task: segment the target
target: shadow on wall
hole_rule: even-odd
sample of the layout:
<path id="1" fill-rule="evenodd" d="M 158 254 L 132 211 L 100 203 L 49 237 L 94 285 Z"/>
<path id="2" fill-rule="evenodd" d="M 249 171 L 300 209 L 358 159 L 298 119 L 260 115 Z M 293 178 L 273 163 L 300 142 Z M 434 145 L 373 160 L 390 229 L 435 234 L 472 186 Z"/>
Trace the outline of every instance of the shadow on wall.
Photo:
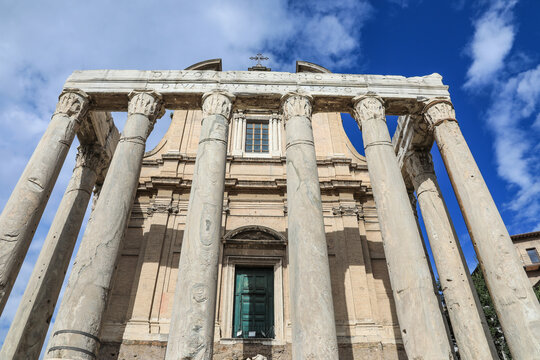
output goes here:
<path id="1" fill-rule="evenodd" d="M 169 319 L 176 282 L 180 247 L 183 231 L 176 230 L 176 224 L 164 225 L 151 225 L 149 231 L 145 233 L 142 220 L 132 218 L 117 265 L 102 332 L 103 341 L 99 356 L 103 360 L 146 359 L 164 359 L 166 347 L 166 334 L 160 335 L 159 324 L 150 324 L 148 318 L 142 319 L 142 329 L 156 334 L 156 341 L 123 340 L 128 320 L 136 318 L 137 314 L 151 314 L 152 320 Z M 340 360 L 372 359 L 407 359 L 403 348 L 389 348 L 378 342 L 351 343 L 355 324 L 365 327 L 397 324 L 397 317 L 381 241 L 370 241 L 360 233 L 359 228 L 351 225 L 341 231 L 327 232 L 327 238 Z M 214 348 L 214 360 L 232 359 L 243 360 L 261 354 L 269 360 L 280 360 L 291 359 L 291 345 L 276 346 L 264 345 L 259 342 L 246 340 L 235 344 L 223 344 L 216 342 Z M 398 326 L 393 328 L 395 338 L 400 338 Z M 153 297 L 157 293 L 163 294 L 159 299 Z M 144 267 L 145 275 L 141 277 L 141 271 Z M 288 267 L 286 256 L 283 265 Z"/>

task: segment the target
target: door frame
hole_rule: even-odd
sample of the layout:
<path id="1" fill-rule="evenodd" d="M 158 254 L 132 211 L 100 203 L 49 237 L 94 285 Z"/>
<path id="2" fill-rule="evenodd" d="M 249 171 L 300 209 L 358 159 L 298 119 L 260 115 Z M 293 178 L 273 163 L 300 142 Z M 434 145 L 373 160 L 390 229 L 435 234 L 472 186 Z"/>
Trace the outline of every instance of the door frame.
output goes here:
<path id="1" fill-rule="evenodd" d="M 274 280 L 274 323 L 275 339 L 261 339 L 261 341 L 267 342 L 273 345 L 285 345 L 284 330 L 284 310 L 283 287 L 283 259 L 281 256 L 277 257 L 267 256 L 225 256 L 222 274 L 223 288 L 224 292 L 221 297 L 222 301 L 221 309 L 222 313 L 221 333 L 223 338 L 232 339 L 240 341 L 250 339 L 233 338 L 234 312 L 234 301 L 236 270 L 236 266 L 257 268 L 258 267 L 273 268 Z"/>

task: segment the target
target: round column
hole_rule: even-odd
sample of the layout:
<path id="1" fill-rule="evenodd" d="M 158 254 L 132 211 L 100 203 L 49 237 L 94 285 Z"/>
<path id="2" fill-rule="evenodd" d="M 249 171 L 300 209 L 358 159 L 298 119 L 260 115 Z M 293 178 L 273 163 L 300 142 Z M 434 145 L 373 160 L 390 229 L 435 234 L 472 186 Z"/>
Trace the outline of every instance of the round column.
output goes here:
<path id="1" fill-rule="evenodd" d="M 353 99 L 354 116 L 361 127 L 368 169 L 382 235 L 383 243 L 401 334 L 408 357 L 412 359 L 448 360 L 454 357 L 433 284 L 432 278 L 420 235 L 401 172 L 399 168 L 386 123 L 383 100 L 375 96 L 363 96 Z"/>
<path id="2" fill-rule="evenodd" d="M 166 360 L 191 359 L 212 360 L 219 257 L 227 146 L 229 125 L 234 98 L 231 94 L 219 91 L 214 91 L 204 95 L 202 101 L 203 118 L 192 183 L 180 258 L 179 268 L 166 353 Z"/>
<path id="3" fill-rule="evenodd" d="M 450 319 L 458 347 L 461 360 L 496 360 L 498 356 L 486 322 L 484 314 L 480 305 L 451 220 L 438 185 L 430 154 L 426 151 L 412 151 L 405 159 L 405 168 L 414 186 L 436 265 Z"/>
<path id="4" fill-rule="evenodd" d="M 147 138 L 150 133 L 157 118 L 161 117 L 164 112 L 160 95 L 152 91 L 134 91 L 129 95 L 128 118 L 114 154 L 97 203 L 88 223 L 58 312 L 45 358 L 50 359 L 63 359 L 94 360 L 97 356 L 99 348 L 99 333 L 103 314 L 109 292 L 110 283 L 121 242 L 125 231 L 136 192 Z"/>
<path id="5" fill-rule="evenodd" d="M 86 118 L 90 98 L 81 90 L 65 89 L 60 96 L 55 112 L 49 125 L 28 163 L 4 208 L 0 216 L 0 313 L 2 312 L 10 293 L 44 210 L 57 178 L 81 121 Z"/>
<path id="6" fill-rule="evenodd" d="M 295 93 L 285 95 L 281 102 L 286 126 L 286 142 L 288 225 L 288 245 L 293 359 L 338 359 L 338 351 L 328 256 L 323 216 L 319 181 L 311 120 L 312 110 L 311 96 Z"/>
<path id="7" fill-rule="evenodd" d="M 436 100 L 427 104 L 424 110 L 425 119 L 433 130 L 435 139 L 454 189 L 482 270 L 506 339 L 514 359 L 540 359 L 540 306 L 507 230 L 483 178 L 457 123 L 453 106 L 449 100 Z"/>
<path id="8" fill-rule="evenodd" d="M 108 163 L 104 152 L 101 147 L 94 145 L 84 145 L 79 147 L 76 164 L 74 171 L 50 228 L 42 249 L 6 338 L 0 354 L 0 359 L 38 359 L 49 327 L 49 323 L 53 313 L 80 229 L 98 174 Z"/>

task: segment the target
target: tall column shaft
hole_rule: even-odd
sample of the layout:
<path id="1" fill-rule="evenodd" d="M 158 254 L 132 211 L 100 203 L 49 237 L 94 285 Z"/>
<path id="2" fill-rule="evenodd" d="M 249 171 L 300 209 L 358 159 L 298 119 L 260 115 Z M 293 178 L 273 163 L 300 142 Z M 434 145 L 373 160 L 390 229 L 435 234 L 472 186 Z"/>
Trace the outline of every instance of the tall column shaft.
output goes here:
<path id="1" fill-rule="evenodd" d="M 135 91 L 130 94 L 127 121 L 122 135 L 117 146 L 101 191 L 99 199 L 87 225 L 53 328 L 46 359 L 60 359 L 95 360 L 99 349 L 99 334 L 102 317 L 109 291 L 110 283 L 119 249 L 125 231 L 136 192 L 147 138 L 153 127 L 155 120 L 163 115 L 161 97 L 153 92 Z"/>
<path id="2" fill-rule="evenodd" d="M 435 139 L 446 167 L 464 217 L 498 316 L 514 359 L 540 359 L 540 307 L 507 230 L 476 163 L 455 119 L 455 113 L 451 102 L 442 100 L 429 103 L 424 110 L 425 118 L 433 129 Z"/>
<path id="3" fill-rule="evenodd" d="M 28 163 L 4 208 L 0 216 L 0 314 L 6 303 L 50 195 L 80 123 L 85 118 L 88 109 L 89 99 L 84 92 L 76 90 L 64 90 L 60 96 L 55 112 L 49 125 Z"/>
<path id="4" fill-rule="evenodd" d="M 62 285 L 80 229 L 100 168 L 106 165 L 104 154 L 98 146 L 87 145 L 79 147 L 76 166 L 46 238 L 36 264 L 6 338 L 0 354 L 0 359 L 35 359 L 39 357 Z"/>
<path id="5" fill-rule="evenodd" d="M 190 359 L 212 360 L 213 344 L 221 228 L 228 130 L 234 96 L 224 92 L 214 91 L 203 96 L 203 118 L 189 202 L 180 258 L 178 277 L 175 293 L 173 310 L 166 353 L 166 360 Z"/>
<path id="6" fill-rule="evenodd" d="M 311 97 L 294 93 L 285 95 L 282 104 L 286 127 L 286 135 L 288 226 L 288 243 L 292 331 L 292 345 L 293 359 L 338 359 L 338 352 L 329 265 L 316 158 L 311 120 L 312 110 Z"/>
<path id="7" fill-rule="evenodd" d="M 361 127 L 369 174 L 381 230 L 386 259 L 402 337 L 408 357 L 414 359 L 446 360 L 453 358 L 453 354 L 433 284 L 428 263 L 405 185 L 391 142 L 386 122 L 382 100 L 374 96 L 365 96 L 354 99 L 354 114 Z"/>
<path id="8" fill-rule="evenodd" d="M 439 276 L 450 319 L 458 347 L 461 360 L 491 360 L 499 359 L 480 305 L 453 226 L 452 222 L 440 191 L 429 152 L 414 151 L 405 159 L 405 166 L 414 186 Z"/>

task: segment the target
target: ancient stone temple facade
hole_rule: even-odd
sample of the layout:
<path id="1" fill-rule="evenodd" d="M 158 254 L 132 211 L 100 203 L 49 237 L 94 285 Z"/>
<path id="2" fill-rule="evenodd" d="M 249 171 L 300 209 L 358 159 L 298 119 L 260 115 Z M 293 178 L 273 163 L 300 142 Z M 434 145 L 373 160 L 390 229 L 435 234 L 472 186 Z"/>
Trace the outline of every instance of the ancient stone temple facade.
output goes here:
<path id="1" fill-rule="evenodd" d="M 4 306 L 73 137 L 78 135 L 81 145 L 76 168 L 0 355 L 2 359 L 33 359 L 39 356 L 86 207 L 94 189 L 93 207 L 45 351 L 45 359 L 244 359 L 253 357 L 272 359 L 453 359 L 454 349 L 440 305 L 415 212 L 418 200 L 439 275 L 461 359 L 497 359 L 496 355 L 433 170 L 429 150 L 437 142 L 462 209 L 506 337 L 516 360 L 540 358 L 540 308 L 505 226 L 460 131 L 447 88 L 438 74 L 421 77 L 333 74 L 315 64 L 298 61 L 296 73 L 273 72 L 264 67 L 243 71 L 221 71 L 221 60 L 209 60 L 182 71 L 77 71 L 68 79 L 50 125 L 0 217 L 0 306 Z M 343 130 L 341 112 L 350 112 L 362 130 L 365 157 L 356 151 Z M 167 133 L 155 148 L 145 153 L 146 139 L 166 108 L 174 110 Z M 114 111 L 128 111 L 127 123 L 119 136 L 110 115 Z M 400 115 L 397 132 L 391 140 L 385 115 Z"/>

